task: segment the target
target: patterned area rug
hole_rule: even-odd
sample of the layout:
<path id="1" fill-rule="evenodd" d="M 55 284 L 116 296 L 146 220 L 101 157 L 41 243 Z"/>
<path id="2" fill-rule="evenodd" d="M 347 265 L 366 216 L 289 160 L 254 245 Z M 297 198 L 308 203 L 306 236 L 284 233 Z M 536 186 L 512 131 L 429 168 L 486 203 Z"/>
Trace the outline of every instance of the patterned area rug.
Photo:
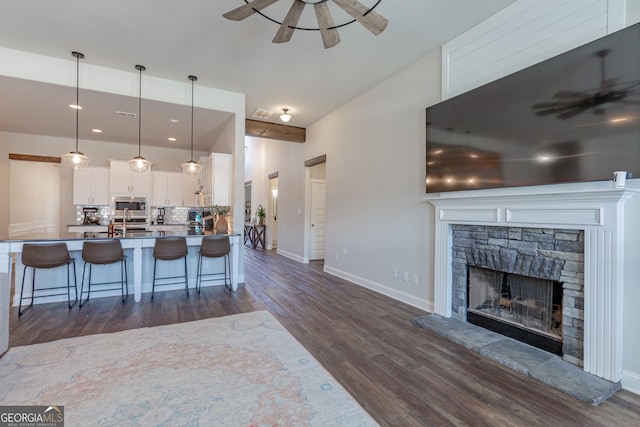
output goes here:
<path id="1" fill-rule="evenodd" d="M 260 311 L 192 322 L 61 340 L 53 342 L 13 348 L 0 360 L 0 402 L 4 405 L 64 405 L 66 426 L 127 426 L 131 425 L 156 426 L 376 426 L 375 422 L 346 391 L 272 315 L 265 311 Z"/>

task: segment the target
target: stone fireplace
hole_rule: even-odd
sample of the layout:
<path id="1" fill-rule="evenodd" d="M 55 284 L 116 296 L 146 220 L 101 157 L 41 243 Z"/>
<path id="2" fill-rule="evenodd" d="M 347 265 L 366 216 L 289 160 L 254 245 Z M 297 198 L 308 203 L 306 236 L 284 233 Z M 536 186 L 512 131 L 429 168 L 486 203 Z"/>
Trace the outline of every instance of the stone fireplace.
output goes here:
<path id="1" fill-rule="evenodd" d="M 583 366 L 584 296 L 584 234 L 583 230 L 512 227 L 453 224 L 451 228 L 452 236 L 452 311 L 459 320 L 468 321 L 557 354 L 562 355 L 564 359 L 579 366 Z"/>
<path id="2" fill-rule="evenodd" d="M 636 190 L 612 188 L 609 182 L 596 183 L 443 193 L 428 198 L 435 208 L 434 313 L 467 321 L 468 303 L 468 272 L 471 267 L 559 282 L 562 290 L 561 337 L 563 359 L 584 367 L 584 371 L 615 383 L 622 379 L 623 260 L 624 250 L 624 204 Z M 515 301 L 526 299 L 520 296 Z"/>

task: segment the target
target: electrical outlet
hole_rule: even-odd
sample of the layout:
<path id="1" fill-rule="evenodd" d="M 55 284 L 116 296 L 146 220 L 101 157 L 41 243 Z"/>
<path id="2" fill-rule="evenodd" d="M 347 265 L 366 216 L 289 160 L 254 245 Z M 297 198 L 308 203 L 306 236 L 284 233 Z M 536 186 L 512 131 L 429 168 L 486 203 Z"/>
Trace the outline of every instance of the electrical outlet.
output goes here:
<path id="1" fill-rule="evenodd" d="M 413 284 L 418 285 L 419 283 L 419 278 L 418 274 L 413 274 L 412 278 L 413 282 Z"/>
<path id="2" fill-rule="evenodd" d="M 406 282 L 408 282 L 409 278 L 409 273 L 407 271 L 403 271 L 402 274 L 402 280 Z"/>
<path id="3" fill-rule="evenodd" d="M 398 272 L 397 268 L 393 268 L 392 271 L 392 276 L 393 278 L 397 278 L 398 276 Z"/>

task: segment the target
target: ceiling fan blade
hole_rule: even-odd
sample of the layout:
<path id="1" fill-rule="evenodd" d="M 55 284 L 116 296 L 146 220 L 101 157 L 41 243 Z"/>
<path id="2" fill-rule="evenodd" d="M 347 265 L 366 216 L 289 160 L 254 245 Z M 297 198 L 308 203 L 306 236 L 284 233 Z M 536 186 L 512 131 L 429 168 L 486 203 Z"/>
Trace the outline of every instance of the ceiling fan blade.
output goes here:
<path id="1" fill-rule="evenodd" d="M 601 95 L 608 95 L 611 91 L 619 79 L 620 78 L 611 78 L 613 79 L 608 79 L 602 82 L 602 84 L 600 90 Z"/>
<path id="2" fill-rule="evenodd" d="M 560 91 L 553 95 L 554 98 L 576 98 L 584 100 L 591 98 L 591 95 L 581 92 L 572 91 L 568 90 L 562 90 L 564 91 Z"/>
<path id="3" fill-rule="evenodd" d="M 332 1 L 340 7 L 368 30 L 375 35 L 378 35 L 384 31 L 388 24 L 388 20 L 374 11 L 355 0 L 334 0 Z"/>
<path id="4" fill-rule="evenodd" d="M 340 42 L 340 38 L 329 10 L 326 2 L 323 2 L 314 4 L 314 7 L 323 42 L 324 48 L 328 49 L 335 46 Z"/>
<path id="5" fill-rule="evenodd" d="M 230 11 L 222 15 L 227 19 L 236 21 L 240 21 L 252 15 L 257 11 L 261 10 L 274 3 L 279 0 L 253 0 L 253 1 Z"/>
<path id="6" fill-rule="evenodd" d="M 291 38 L 296 27 L 300 17 L 306 4 L 302 1 L 298 0 L 295 0 L 286 16 L 281 25 L 272 42 L 275 43 L 279 43 L 288 42 Z"/>
<path id="7" fill-rule="evenodd" d="M 573 110 L 560 114 L 556 117 L 559 119 L 565 120 L 573 117 L 582 113 L 588 109 L 590 107 L 586 106 L 582 106 L 584 107 L 577 108 Z"/>

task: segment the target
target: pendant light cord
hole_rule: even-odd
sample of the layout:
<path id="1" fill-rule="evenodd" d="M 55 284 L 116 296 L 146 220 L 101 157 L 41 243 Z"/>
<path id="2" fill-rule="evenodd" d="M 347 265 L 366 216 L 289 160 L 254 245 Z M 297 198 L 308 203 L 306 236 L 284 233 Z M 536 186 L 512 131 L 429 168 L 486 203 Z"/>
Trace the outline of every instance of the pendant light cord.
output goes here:
<path id="1" fill-rule="evenodd" d="M 78 52 L 72 52 L 73 56 L 75 56 L 77 64 L 76 65 L 76 138 L 75 151 L 78 152 L 79 126 L 79 111 L 80 107 L 79 102 L 79 60 L 85 56 Z"/>
<path id="2" fill-rule="evenodd" d="M 192 83 L 191 98 L 191 148 L 191 160 L 193 160 L 193 139 L 194 119 L 194 81 L 192 78 L 191 83 Z"/>
<path id="3" fill-rule="evenodd" d="M 138 128 L 139 150 L 138 157 L 141 157 L 141 78 L 142 72 L 144 68 L 143 66 L 135 66 L 138 68 L 139 72 L 139 99 L 138 112 L 139 124 Z"/>
<path id="4" fill-rule="evenodd" d="M 192 75 L 188 76 L 188 77 L 191 81 L 192 85 L 191 96 L 191 161 L 193 162 L 193 140 L 194 118 L 194 83 L 197 79 L 197 77 Z"/>

